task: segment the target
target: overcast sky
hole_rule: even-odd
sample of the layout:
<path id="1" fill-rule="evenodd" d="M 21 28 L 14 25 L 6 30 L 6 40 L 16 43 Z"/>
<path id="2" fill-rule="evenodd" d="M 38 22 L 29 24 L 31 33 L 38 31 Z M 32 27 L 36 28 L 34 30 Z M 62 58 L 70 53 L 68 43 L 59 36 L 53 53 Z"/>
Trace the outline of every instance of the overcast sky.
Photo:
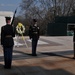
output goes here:
<path id="1" fill-rule="evenodd" d="M 14 11 L 20 4 L 22 0 L 0 0 L 0 11 L 13 11 L 14 13 Z"/>

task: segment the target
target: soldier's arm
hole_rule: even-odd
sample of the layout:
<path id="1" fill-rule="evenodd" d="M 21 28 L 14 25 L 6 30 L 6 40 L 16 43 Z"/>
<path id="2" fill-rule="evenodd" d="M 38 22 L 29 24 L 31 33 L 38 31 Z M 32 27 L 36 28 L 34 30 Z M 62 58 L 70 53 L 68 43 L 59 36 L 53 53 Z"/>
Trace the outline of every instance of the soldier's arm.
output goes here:
<path id="1" fill-rule="evenodd" d="M 30 25 L 29 30 L 29 36 L 31 40 L 32 37 L 32 27 Z"/>
<path id="2" fill-rule="evenodd" d="M 15 27 L 12 27 L 13 31 L 13 32 L 12 36 L 15 37 L 15 31 L 16 31 Z"/>
<path id="3" fill-rule="evenodd" d="M 4 29 L 5 28 L 1 27 L 1 45 L 3 45 L 4 37 Z"/>
<path id="4" fill-rule="evenodd" d="M 38 39 L 40 36 L 40 28 L 38 26 Z"/>

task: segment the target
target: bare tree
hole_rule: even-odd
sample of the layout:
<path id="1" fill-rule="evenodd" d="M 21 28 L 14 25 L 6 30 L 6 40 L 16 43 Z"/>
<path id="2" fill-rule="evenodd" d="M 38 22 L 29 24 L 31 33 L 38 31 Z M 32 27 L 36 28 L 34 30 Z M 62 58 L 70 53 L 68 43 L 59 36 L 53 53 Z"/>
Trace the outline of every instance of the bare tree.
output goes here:
<path id="1" fill-rule="evenodd" d="M 24 17 L 27 22 L 29 21 L 30 23 L 28 23 L 28 24 L 32 23 L 30 21 L 34 18 L 37 18 L 39 23 L 39 25 L 42 29 L 41 28 L 42 31 L 40 32 L 44 32 L 41 34 L 45 33 L 47 25 L 49 22 L 53 22 L 55 16 L 67 16 L 72 15 L 72 8 L 74 11 L 75 7 L 74 9 L 75 5 L 75 0 L 22 0 L 22 2 L 20 6 L 21 6 L 22 10 L 24 13 L 23 12 Z"/>

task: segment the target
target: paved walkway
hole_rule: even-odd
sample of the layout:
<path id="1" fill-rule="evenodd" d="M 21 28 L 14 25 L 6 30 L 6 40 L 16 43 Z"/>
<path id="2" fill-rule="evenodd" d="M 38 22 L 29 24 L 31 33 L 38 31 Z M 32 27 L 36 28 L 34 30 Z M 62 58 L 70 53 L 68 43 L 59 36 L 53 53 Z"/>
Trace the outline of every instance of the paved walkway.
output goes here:
<path id="1" fill-rule="evenodd" d="M 73 37 L 71 36 L 65 36 L 53 37 L 49 37 L 41 36 L 41 37 L 38 44 L 37 51 L 37 56 L 34 56 L 36 57 L 30 55 L 31 53 L 31 43 L 29 39 L 28 38 L 27 36 L 25 39 L 28 46 L 28 48 L 24 45 L 19 45 L 19 47 L 14 47 L 13 56 L 12 68 L 10 69 L 4 69 L 3 66 L 4 65 L 2 48 L 0 45 L 0 75 L 75 75 L 75 60 L 71 58 L 73 58 Z M 22 44 L 24 44 L 22 40 L 20 39 L 19 43 Z"/>

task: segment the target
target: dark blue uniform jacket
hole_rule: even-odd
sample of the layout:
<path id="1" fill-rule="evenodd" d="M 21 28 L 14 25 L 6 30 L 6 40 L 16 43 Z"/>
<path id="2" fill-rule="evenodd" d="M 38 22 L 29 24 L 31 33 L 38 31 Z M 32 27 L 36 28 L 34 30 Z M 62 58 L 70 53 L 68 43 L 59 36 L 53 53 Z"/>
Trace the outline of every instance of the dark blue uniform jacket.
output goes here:
<path id="1" fill-rule="evenodd" d="M 3 45 L 5 47 L 9 47 L 14 45 L 14 42 L 13 37 L 15 37 L 15 31 L 13 29 L 12 25 L 4 25 L 6 26 L 2 26 L 1 29 L 1 45 Z"/>

